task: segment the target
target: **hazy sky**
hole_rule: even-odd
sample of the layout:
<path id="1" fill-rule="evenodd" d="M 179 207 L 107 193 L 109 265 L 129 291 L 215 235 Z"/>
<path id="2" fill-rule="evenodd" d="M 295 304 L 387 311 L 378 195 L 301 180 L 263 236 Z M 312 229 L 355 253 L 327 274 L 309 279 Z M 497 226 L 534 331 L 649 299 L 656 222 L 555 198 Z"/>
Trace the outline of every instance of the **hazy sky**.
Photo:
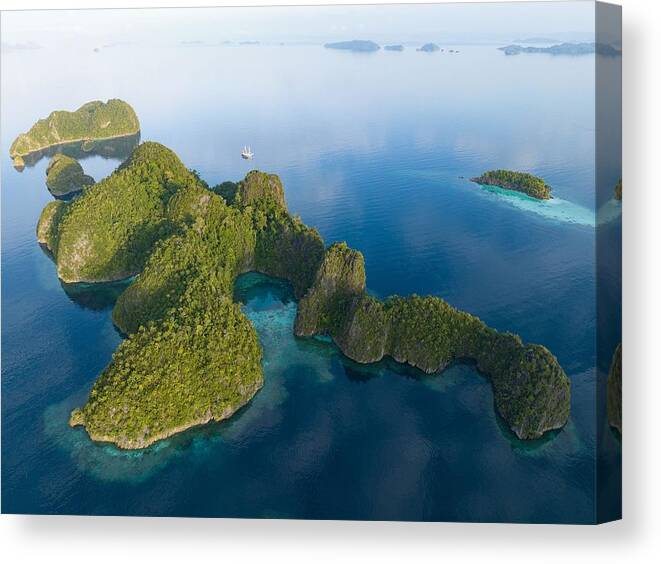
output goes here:
<path id="1" fill-rule="evenodd" d="M 74 45 L 81 42 L 86 45 L 130 41 L 163 44 L 181 41 L 219 42 L 224 40 L 305 41 L 321 42 L 336 39 L 362 38 L 380 41 L 444 41 L 479 39 L 509 40 L 541 35 L 557 38 L 591 39 L 586 35 L 594 29 L 594 2 L 581 0 L 566 2 L 412 5 L 282 7 L 264 8 L 208 8 L 2 12 L 2 44 L 22 44 L 32 42 L 45 46 L 57 44 Z"/>

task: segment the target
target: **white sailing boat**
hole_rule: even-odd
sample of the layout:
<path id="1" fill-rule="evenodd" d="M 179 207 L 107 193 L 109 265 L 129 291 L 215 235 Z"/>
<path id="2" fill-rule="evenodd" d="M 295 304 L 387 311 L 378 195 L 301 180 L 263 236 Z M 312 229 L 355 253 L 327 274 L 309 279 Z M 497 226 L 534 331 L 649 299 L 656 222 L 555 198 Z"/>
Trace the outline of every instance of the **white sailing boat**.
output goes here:
<path id="1" fill-rule="evenodd" d="M 251 148 L 250 146 L 244 146 L 240 156 L 244 159 L 250 160 L 254 158 L 254 153 Z"/>

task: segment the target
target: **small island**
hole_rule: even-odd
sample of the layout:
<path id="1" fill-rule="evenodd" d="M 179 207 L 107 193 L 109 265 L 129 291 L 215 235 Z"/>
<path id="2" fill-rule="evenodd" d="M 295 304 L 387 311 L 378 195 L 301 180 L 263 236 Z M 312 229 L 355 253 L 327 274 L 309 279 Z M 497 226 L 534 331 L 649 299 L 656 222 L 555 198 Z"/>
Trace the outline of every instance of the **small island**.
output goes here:
<path id="1" fill-rule="evenodd" d="M 614 189 L 614 198 L 619 201 L 623 200 L 622 199 L 622 179 L 619 179 Z"/>
<path id="2" fill-rule="evenodd" d="M 86 186 L 94 184 L 94 178 L 86 174 L 78 161 L 64 154 L 56 154 L 50 161 L 46 170 L 46 185 L 51 194 L 56 197 L 64 197 L 80 191 Z"/>
<path id="3" fill-rule="evenodd" d="M 427 43 L 418 48 L 417 51 L 422 52 L 429 52 L 427 53 L 440 51 L 440 47 L 437 44 L 433 43 Z"/>
<path id="4" fill-rule="evenodd" d="M 400 44 L 395 44 L 397 45 L 388 45 L 384 46 L 384 50 L 389 51 L 393 51 L 400 52 L 404 50 L 404 46 Z"/>
<path id="5" fill-rule="evenodd" d="M 374 52 L 379 50 L 380 46 L 375 42 L 367 40 L 352 40 L 350 41 L 345 41 L 329 43 L 325 43 L 324 47 L 329 49 L 346 50 L 356 52 Z"/>
<path id="6" fill-rule="evenodd" d="M 44 208 L 37 227 L 37 239 L 51 253 L 62 281 L 111 281 L 137 274 L 116 301 L 112 314 L 113 323 L 127 336 L 97 380 L 83 406 L 71 412 L 70 426 L 83 426 L 94 441 L 109 442 L 126 449 L 142 448 L 194 426 L 226 419 L 248 402 L 263 385 L 262 351 L 254 328 L 234 299 L 233 286 L 238 274 L 254 271 L 289 281 L 299 304 L 294 330 L 297 336 L 329 335 L 346 356 L 360 363 L 376 362 L 387 356 L 431 374 L 442 371 L 454 362 L 470 359 L 492 381 L 496 410 L 520 439 L 532 439 L 564 425 L 569 417 L 570 382 L 554 356 L 542 345 L 524 344 L 518 336 L 489 328 L 478 318 L 454 308 L 438 297 L 391 297 L 382 301 L 367 294 L 363 254 L 339 242 L 326 248 L 318 232 L 288 212 L 283 185 L 277 175 L 251 170 L 243 180 L 210 187 L 193 171 L 188 170 L 170 149 L 151 141 L 136 147 L 129 159 L 107 178 L 85 189 L 76 200 L 51 202 Z"/>
<path id="7" fill-rule="evenodd" d="M 494 186 L 523 193 L 533 198 L 544 200 L 552 199 L 551 188 L 541 178 L 528 173 L 500 169 L 485 172 L 481 176 L 470 179 L 471 181 L 482 185 Z"/>
<path id="8" fill-rule="evenodd" d="M 13 160 L 16 167 L 21 168 L 25 163 L 25 158 L 34 153 L 73 142 L 88 142 L 130 136 L 134 136 L 140 132 L 140 125 L 136 113 L 128 103 L 118 99 L 111 99 L 105 103 L 101 101 L 94 101 L 86 103 L 74 112 L 64 111 L 54 111 L 46 118 L 38 120 L 26 133 L 22 133 L 15 139 L 10 148 L 10 156 Z"/>

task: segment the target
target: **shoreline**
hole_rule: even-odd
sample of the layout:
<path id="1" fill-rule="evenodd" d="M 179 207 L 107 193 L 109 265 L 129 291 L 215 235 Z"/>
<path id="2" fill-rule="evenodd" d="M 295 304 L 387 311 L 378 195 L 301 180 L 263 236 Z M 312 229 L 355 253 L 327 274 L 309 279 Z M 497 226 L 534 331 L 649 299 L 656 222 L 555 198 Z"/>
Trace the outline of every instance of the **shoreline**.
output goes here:
<path id="1" fill-rule="evenodd" d="M 10 154 L 10 157 L 13 161 L 34 155 L 40 152 L 59 147 L 71 144 L 88 142 L 106 141 L 130 137 L 137 135 L 141 133 L 141 128 L 133 132 L 117 135 L 95 138 L 80 138 L 68 140 L 53 144 L 43 146 L 30 152 Z"/>
<path id="2" fill-rule="evenodd" d="M 264 382 L 263 379 L 261 385 L 256 387 L 247 400 L 239 405 L 227 407 L 219 416 L 208 414 L 193 421 L 176 426 L 135 444 L 119 440 L 115 437 L 103 435 L 98 435 L 91 432 L 85 424 L 84 415 L 80 413 L 81 419 L 74 418 L 73 411 L 70 415 L 68 423 L 70 428 L 82 427 L 85 431 L 90 439 L 93 443 L 111 444 L 117 448 L 126 451 L 142 450 L 148 448 L 154 444 L 188 430 L 203 426 L 213 422 L 219 423 L 228 420 L 238 411 L 249 404 L 255 396 L 263 387 Z"/>
<path id="3" fill-rule="evenodd" d="M 496 386 L 490 373 L 482 368 L 477 360 L 466 356 L 458 357 L 436 368 L 429 368 L 422 366 L 403 358 L 388 354 L 376 361 L 364 361 L 353 358 L 343 351 L 339 344 L 332 336 L 328 336 L 327 344 L 335 347 L 341 356 L 353 362 L 366 366 L 389 361 L 429 376 L 441 377 L 446 370 L 456 365 L 472 366 L 489 384 L 494 402 L 493 409 L 496 415 L 502 419 L 509 431 L 515 436 L 518 441 L 526 442 L 542 439 L 550 432 L 563 428 L 566 423 L 553 422 L 539 430 L 539 435 L 531 438 L 522 436 L 521 428 L 511 424 L 498 407 Z M 246 402 L 225 410 L 219 417 L 207 413 L 202 417 L 166 430 L 144 441 L 137 443 L 124 442 L 116 437 L 105 435 L 101 435 L 90 432 L 85 423 L 82 413 L 76 416 L 71 411 L 68 424 L 71 428 L 80 427 L 84 428 L 90 440 L 95 443 L 104 444 L 110 444 L 124 451 L 134 451 L 148 448 L 157 443 L 189 430 L 206 425 L 213 422 L 219 423 L 229 419 L 238 411 L 249 404 L 265 384 L 257 387 Z M 266 276 L 272 281 L 287 281 L 255 270 L 250 270 L 241 274 L 257 273 Z M 296 340 L 320 339 L 320 335 L 304 336 L 299 336 L 294 333 L 292 328 L 292 334 Z M 297 308 L 300 300 L 293 298 Z"/>

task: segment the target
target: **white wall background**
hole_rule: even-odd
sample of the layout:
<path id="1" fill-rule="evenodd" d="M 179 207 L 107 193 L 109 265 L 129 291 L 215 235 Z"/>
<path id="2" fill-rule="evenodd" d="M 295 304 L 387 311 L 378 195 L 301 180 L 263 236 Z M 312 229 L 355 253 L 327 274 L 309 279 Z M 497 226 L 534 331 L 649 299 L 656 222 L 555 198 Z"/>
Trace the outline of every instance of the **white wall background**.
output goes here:
<path id="1" fill-rule="evenodd" d="M 627 187 L 624 238 L 625 413 L 627 428 L 624 449 L 624 521 L 598 527 L 329 522 L 122 518 L 97 518 L 0 516 L 0 556 L 7 562 L 85 562 L 122 564 L 132 562 L 186 563 L 303 562 L 317 564 L 345 562 L 384 563 L 450 562 L 455 563 L 579 562 L 620 563 L 648 562 L 661 556 L 661 498 L 660 437 L 661 371 L 656 354 L 661 345 L 661 292 L 660 275 L 661 187 L 657 175 L 661 164 L 660 121 L 661 81 L 661 3 L 654 0 L 623 0 L 624 16 L 624 176 Z M 235 5 L 356 3 L 336 0 L 71 0 L 0 0 L 1 9 Z"/>

